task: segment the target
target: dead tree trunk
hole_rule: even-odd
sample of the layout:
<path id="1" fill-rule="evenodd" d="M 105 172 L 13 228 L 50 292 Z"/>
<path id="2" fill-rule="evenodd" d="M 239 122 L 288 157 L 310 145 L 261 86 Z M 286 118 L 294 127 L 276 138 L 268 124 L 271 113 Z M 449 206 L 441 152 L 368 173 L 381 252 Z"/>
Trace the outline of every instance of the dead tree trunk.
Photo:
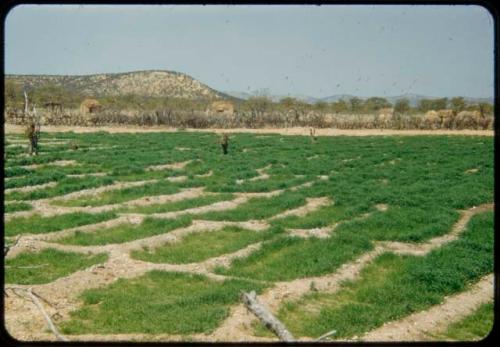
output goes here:
<path id="1" fill-rule="evenodd" d="M 28 97 L 26 91 L 24 91 L 24 98 L 25 102 L 24 107 L 24 117 L 26 118 L 28 115 Z"/>
<path id="2" fill-rule="evenodd" d="M 253 313 L 263 322 L 265 326 L 271 330 L 279 337 L 281 341 L 290 342 L 296 341 L 294 337 L 279 320 L 260 303 L 257 300 L 255 291 L 249 292 L 251 293 L 242 292 L 241 297 L 246 307 Z"/>

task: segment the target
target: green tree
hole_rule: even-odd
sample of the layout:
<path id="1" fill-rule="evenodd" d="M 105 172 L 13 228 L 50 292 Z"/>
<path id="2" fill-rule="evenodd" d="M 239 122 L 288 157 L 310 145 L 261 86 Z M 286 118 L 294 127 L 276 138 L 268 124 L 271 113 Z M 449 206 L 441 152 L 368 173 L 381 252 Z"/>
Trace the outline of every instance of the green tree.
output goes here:
<path id="1" fill-rule="evenodd" d="M 281 109 L 282 107 L 288 115 L 291 113 L 293 118 L 292 121 L 296 123 L 298 122 L 300 118 L 304 116 L 307 112 L 307 111 L 311 109 L 311 105 L 308 104 L 295 98 L 289 97 L 281 99 L 279 104 Z"/>
<path id="2" fill-rule="evenodd" d="M 342 100 L 338 100 L 338 101 L 331 104 L 332 110 L 336 113 L 348 112 L 349 106 L 346 101 L 341 99 Z"/>
<path id="3" fill-rule="evenodd" d="M 390 102 L 386 99 L 381 97 L 370 97 L 365 101 L 363 105 L 363 109 L 368 112 L 372 112 L 377 111 L 383 108 L 391 107 L 392 106 Z"/>
<path id="4" fill-rule="evenodd" d="M 38 105 L 42 106 L 51 103 L 60 104 L 64 107 L 72 107 L 79 106 L 83 98 L 82 96 L 63 87 L 52 83 L 50 83 L 43 86 L 36 88 L 31 91 L 30 100 L 31 100 Z"/>
<path id="5" fill-rule="evenodd" d="M 254 96 L 249 98 L 246 102 L 247 109 L 248 108 L 251 112 L 253 117 L 260 117 L 264 116 L 265 113 L 269 111 L 272 105 L 272 101 L 269 97 L 265 96 Z"/>
<path id="6" fill-rule="evenodd" d="M 314 109 L 319 112 L 322 113 L 326 112 L 326 111 L 328 108 L 328 103 L 327 103 L 323 101 L 317 101 L 313 106 Z"/>
<path id="7" fill-rule="evenodd" d="M 418 105 L 418 110 L 422 112 L 426 112 L 433 109 L 434 107 L 434 105 L 433 100 L 427 99 L 420 99 Z"/>
<path id="8" fill-rule="evenodd" d="M 410 110 L 410 103 L 408 99 L 404 98 L 396 101 L 394 107 L 394 112 L 400 114 L 405 114 L 409 112 Z"/>
<path id="9" fill-rule="evenodd" d="M 23 103 L 23 94 L 22 89 L 20 85 L 14 81 L 9 79 L 6 79 L 4 84 L 5 90 L 5 105 L 8 107 L 22 107 Z"/>
<path id="10" fill-rule="evenodd" d="M 478 111 L 484 116 L 493 114 L 493 105 L 490 104 L 485 102 L 482 102 L 478 104 Z"/>
<path id="11" fill-rule="evenodd" d="M 452 109 L 458 113 L 459 112 L 465 110 L 466 106 L 467 106 L 465 101 L 463 97 L 455 97 L 450 100 L 450 105 Z"/>
<path id="12" fill-rule="evenodd" d="M 350 111 L 354 112 L 358 112 L 360 111 L 363 104 L 362 100 L 361 99 L 357 97 L 354 97 L 349 100 Z"/>
<path id="13" fill-rule="evenodd" d="M 433 109 L 437 110 L 446 109 L 448 104 L 448 99 L 446 98 L 441 98 L 433 100 Z"/>

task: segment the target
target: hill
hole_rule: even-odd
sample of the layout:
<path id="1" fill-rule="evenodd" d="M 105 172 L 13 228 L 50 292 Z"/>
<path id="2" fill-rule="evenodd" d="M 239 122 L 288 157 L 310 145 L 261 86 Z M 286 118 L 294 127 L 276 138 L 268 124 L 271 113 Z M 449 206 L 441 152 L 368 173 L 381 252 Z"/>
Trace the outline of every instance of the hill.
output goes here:
<path id="1" fill-rule="evenodd" d="M 150 70 L 148 71 L 138 71 L 123 73 L 114 73 L 87 75 L 6 75 L 6 80 L 12 80 L 22 85 L 26 85 L 32 88 L 38 88 L 50 85 L 61 87 L 69 91 L 85 96 L 101 97 L 104 96 L 121 96 L 130 94 L 149 97 L 168 97 L 190 99 L 233 99 L 235 98 L 211 88 L 197 80 L 185 74 L 173 71 L 157 70 Z"/>

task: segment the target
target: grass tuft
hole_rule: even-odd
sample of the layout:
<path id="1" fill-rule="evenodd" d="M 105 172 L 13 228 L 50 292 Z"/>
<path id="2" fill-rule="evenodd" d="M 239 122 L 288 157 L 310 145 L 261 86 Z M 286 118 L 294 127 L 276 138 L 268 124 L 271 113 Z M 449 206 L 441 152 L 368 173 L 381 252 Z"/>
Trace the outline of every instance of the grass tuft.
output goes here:
<path id="1" fill-rule="evenodd" d="M 74 272 L 88 267 L 92 265 L 105 262 L 108 256 L 104 254 L 94 255 L 87 255 L 75 253 L 64 252 L 53 249 L 46 249 L 36 253 L 22 253 L 14 258 L 6 259 L 5 282 L 11 284 L 39 284 L 51 282 L 58 278 L 66 276 Z"/>

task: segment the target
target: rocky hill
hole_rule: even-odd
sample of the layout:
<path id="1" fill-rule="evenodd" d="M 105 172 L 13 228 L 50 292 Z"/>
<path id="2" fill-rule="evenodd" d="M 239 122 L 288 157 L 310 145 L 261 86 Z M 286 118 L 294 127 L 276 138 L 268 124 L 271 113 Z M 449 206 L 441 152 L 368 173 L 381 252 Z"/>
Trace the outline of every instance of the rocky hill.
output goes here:
<path id="1" fill-rule="evenodd" d="M 190 99 L 231 99 L 233 97 L 215 90 L 207 86 L 195 79 L 185 74 L 173 71 L 157 70 L 152 70 L 148 71 L 139 71 L 123 73 L 114 73 L 104 74 L 67 76 L 63 75 L 6 75 L 6 79 L 13 80 L 21 85 L 27 85 L 34 88 L 37 88 L 49 85 L 53 85 L 84 96 L 91 96 L 95 97 L 104 96 L 119 96 L 131 94 L 142 96 L 165 97 L 172 97 Z"/>

